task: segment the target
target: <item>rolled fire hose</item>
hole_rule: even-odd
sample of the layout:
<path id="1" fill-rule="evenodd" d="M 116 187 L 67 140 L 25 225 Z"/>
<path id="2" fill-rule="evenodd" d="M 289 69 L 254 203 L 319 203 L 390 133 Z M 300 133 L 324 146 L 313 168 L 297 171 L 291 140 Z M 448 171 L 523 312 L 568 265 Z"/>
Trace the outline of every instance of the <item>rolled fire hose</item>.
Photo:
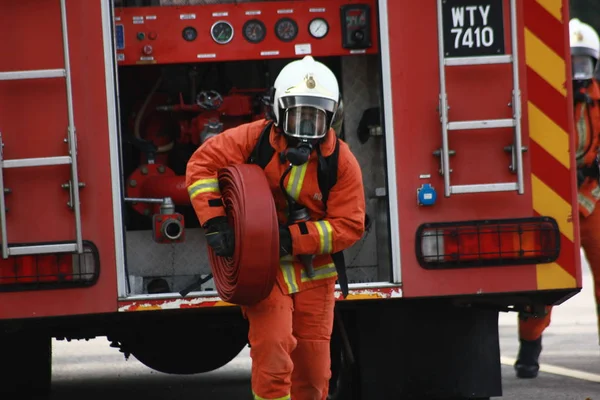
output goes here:
<path id="1" fill-rule="evenodd" d="M 258 303 L 269 295 L 275 282 L 279 264 L 279 231 L 277 213 L 273 197 L 266 177 L 261 167 L 251 164 L 242 164 L 224 168 L 219 171 L 218 178 L 226 213 L 235 233 L 235 251 L 233 257 L 218 257 L 209 245 L 209 258 L 218 294 L 226 302 L 241 305 L 250 305 Z"/>

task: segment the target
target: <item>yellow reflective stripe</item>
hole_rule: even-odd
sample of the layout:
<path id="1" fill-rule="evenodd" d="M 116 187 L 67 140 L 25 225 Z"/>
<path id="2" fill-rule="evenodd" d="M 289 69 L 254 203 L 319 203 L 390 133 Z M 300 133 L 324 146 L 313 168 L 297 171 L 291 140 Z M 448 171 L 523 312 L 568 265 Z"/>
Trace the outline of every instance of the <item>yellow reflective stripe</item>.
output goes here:
<path id="1" fill-rule="evenodd" d="M 288 182 L 286 186 L 286 190 L 290 196 L 296 200 L 299 198 L 301 191 L 308 163 L 306 163 L 300 166 L 293 166 L 291 170 Z"/>
<path id="2" fill-rule="evenodd" d="M 280 263 L 280 267 L 282 271 L 285 283 L 290 294 L 295 293 L 299 291 L 298 285 L 296 281 L 295 273 L 293 263 L 293 256 L 289 255 L 281 258 Z"/>
<path id="3" fill-rule="evenodd" d="M 275 398 L 268 398 L 270 399 L 264 398 L 259 396 L 253 391 L 254 400 L 291 400 L 291 395 L 287 395 L 283 397 Z"/>
<path id="4" fill-rule="evenodd" d="M 562 22 L 562 14 L 563 0 L 536 0 L 537 3 L 545 9 L 549 13 L 559 21 Z"/>
<path id="5" fill-rule="evenodd" d="M 302 270 L 301 277 L 301 282 L 314 281 L 314 280 L 325 279 L 331 277 L 336 276 L 337 272 L 335 268 L 335 263 L 330 263 L 319 267 L 314 268 L 315 275 L 313 278 L 309 278 L 304 270 Z"/>
<path id="6" fill-rule="evenodd" d="M 333 231 L 331 226 L 328 221 L 316 221 L 315 224 L 319 233 L 320 241 L 320 245 L 319 254 L 328 254 L 332 252 L 332 241 Z"/>
<path id="7" fill-rule="evenodd" d="M 194 199 L 198 194 L 209 192 L 213 192 L 220 193 L 218 179 L 214 178 L 209 179 L 202 179 L 195 182 L 188 187 L 188 191 L 190 199 Z"/>

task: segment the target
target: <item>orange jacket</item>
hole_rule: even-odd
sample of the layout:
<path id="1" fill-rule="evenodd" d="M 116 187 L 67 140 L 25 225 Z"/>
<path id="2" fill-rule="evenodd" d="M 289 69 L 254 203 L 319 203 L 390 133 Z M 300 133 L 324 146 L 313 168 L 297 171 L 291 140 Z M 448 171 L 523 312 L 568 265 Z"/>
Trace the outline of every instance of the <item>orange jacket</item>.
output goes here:
<path id="1" fill-rule="evenodd" d="M 593 100 L 593 104 L 589 105 L 584 102 L 579 102 L 574 105 L 575 118 L 574 118 L 576 137 L 576 153 L 577 167 L 579 168 L 592 166 L 595 162 L 596 157 L 600 148 L 600 107 L 598 101 L 600 101 L 600 88 L 597 81 L 593 79 L 590 85 L 586 90 L 587 95 Z M 597 179 L 586 177 L 578 192 L 579 211 L 582 216 L 586 217 L 593 212 L 597 203 L 600 198 L 600 186 Z"/>
<path id="2" fill-rule="evenodd" d="M 311 220 L 301 227 L 296 224 L 290 226 L 292 241 L 292 255 L 281 259 L 277 280 L 283 291 L 290 294 L 309 288 L 315 287 L 336 279 L 337 272 L 329 254 L 346 249 L 359 240 L 364 231 L 365 200 L 361 169 L 356 159 L 345 142 L 340 140 L 338 166 L 338 181 L 330 191 L 325 213 L 317 178 L 317 168 L 318 158 L 314 150 L 306 164 L 293 168 L 284 181 L 288 193 L 308 209 Z M 229 165 L 245 163 L 254 148 L 267 121 L 263 119 L 230 129 L 209 139 L 196 150 L 187 164 L 186 183 L 193 207 L 201 224 L 214 217 L 226 215 L 224 209 L 219 203 L 220 195 L 217 177 L 218 170 Z M 279 182 L 287 166 L 280 162 L 278 154 L 286 148 L 286 139 L 272 128 L 269 139 L 275 152 L 270 162 L 264 170 L 272 191 L 280 223 L 285 223 L 287 219 L 287 201 L 280 189 Z M 299 254 L 315 254 L 313 262 L 315 277 L 309 280 L 296 256 Z M 320 145 L 322 154 L 325 158 L 333 152 L 336 138 L 335 131 L 331 128 Z M 260 238 L 252 238 L 248 240 L 260 240 Z"/>

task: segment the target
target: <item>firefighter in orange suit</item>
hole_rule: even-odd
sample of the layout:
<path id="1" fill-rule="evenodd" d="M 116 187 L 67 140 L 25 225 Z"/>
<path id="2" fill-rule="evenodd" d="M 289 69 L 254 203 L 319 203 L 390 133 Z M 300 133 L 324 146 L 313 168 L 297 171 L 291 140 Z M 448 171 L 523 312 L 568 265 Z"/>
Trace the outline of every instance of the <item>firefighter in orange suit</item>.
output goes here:
<path id="1" fill-rule="evenodd" d="M 308 56 L 287 64 L 276 78 L 272 100 L 273 126 L 270 131 L 270 144 L 276 151 L 264 171 L 272 189 L 280 224 L 280 270 L 271 294 L 257 305 L 242 307 L 242 312 L 249 322 L 249 339 L 252 362 L 252 390 L 255 399 L 323 400 L 327 398 L 330 376 L 330 346 L 335 302 L 334 291 L 337 273 L 330 254 L 348 248 L 361 238 L 364 231 L 365 202 L 361 168 L 345 142 L 339 141 L 337 183 L 331 188 L 325 211 L 317 179 L 318 157 L 328 157 L 335 149 L 336 135 L 331 125 L 338 108 L 339 90 L 335 75 L 324 65 Z M 199 147 L 187 164 L 186 183 L 192 204 L 205 231 L 208 244 L 221 256 L 233 255 L 234 240 L 260 240 L 260 238 L 235 238 L 232 229 L 228 224 L 220 200 L 217 170 L 228 165 L 246 163 L 268 121 L 260 120 L 231 129 L 209 139 Z M 288 224 L 288 198 L 280 188 L 280 179 L 290 165 L 294 165 L 282 184 L 290 196 L 309 211 L 310 221 Z M 298 254 L 313 255 L 314 276 L 310 278 L 298 258 Z"/>
<path id="2" fill-rule="evenodd" d="M 584 251 L 594 277 L 596 302 L 598 309 L 600 330 L 600 208 L 597 203 L 600 198 L 599 172 L 597 158 L 600 145 L 600 85 L 594 77 L 594 70 L 598 71 L 598 61 L 600 50 L 600 41 L 598 35 L 592 27 L 573 18 L 570 22 L 570 40 L 573 81 L 575 133 L 577 150 L 576 154 L 581 245 Z M 523 378 L 536 378 L 539 368 L 538 360 L 542 349 L 542 333 L 550 325 L 552 307 L 547 307 L 547 315 L 537 318 L 519 318 L 520 351 L 515 366 L 517 376 Z"/>

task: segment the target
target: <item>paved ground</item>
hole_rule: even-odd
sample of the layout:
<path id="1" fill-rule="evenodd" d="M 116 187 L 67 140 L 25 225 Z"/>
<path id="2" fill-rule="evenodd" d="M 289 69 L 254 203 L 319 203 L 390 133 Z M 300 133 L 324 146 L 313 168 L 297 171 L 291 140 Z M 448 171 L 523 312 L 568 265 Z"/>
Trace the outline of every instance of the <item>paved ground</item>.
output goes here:
<path id="1" fill-rule="evenodd" d="M 593 281 L 587 263 L 583 256 L 583 288 L 580 293 L 560 306 L 554 309 L 552 323 L 545 332 L 543 340 L 542 366 L 540 376 L 534 380 L 521 380 L 514 377 L 514 372 L 511 367 L 518 352 L 517 319 L 513 314 L 500 314 L 500 329 L 501 349 L 504 363 L 503 370 L 504 399 L 531 399 L 600 400 L 600 350 L 593 292 Z"/>
<path id="2" fill-rule="evenodd" d="M 170 376 L 149 370 L 132 357 L 126 362 L 118 351 L 109 347 L 105 337 L 86 342 L 56 342 L 54 360 L 54 392 L 51 399 L 70 400 L 128 400 L 135 398 L 150 400 L 200 399 L 204 400 L 249 399 L 250 360 L 246 349 L 228 365 L 216 371 L 198 376 Z M 584 267 L 584 291 L 554 310 L 552 326 L 545 332 L 542 372 L 536 380 L 520 380 L 515 378 L 512 367 L 518 348 L 516 333 L 516 314 L 501 314 L 500 319 L 501 348 L 503 357 L 503 371 L 504 400 L 600 400 L 600 347 L 598 341 L 594 301 L 589 270 L 586 263 Z"/>

